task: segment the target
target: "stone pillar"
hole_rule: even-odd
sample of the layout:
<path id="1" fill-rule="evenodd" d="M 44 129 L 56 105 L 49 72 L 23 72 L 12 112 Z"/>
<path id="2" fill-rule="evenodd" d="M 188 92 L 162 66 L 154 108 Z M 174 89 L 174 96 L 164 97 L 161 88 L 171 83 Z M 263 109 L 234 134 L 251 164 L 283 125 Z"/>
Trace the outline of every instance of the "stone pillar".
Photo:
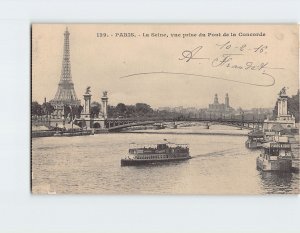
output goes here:
<path id="1" fill-rule="evenodd" d="M 81 112 L 81 117 L 86 118 L 90 118 L 91 102 L 91 97 L 92 95 L 88 93 L 86 93 L 83 95 L 84 99 L 84 106 L 82 114 Z"/>
<path id="2" fill-rule="evenodd" d="M 104 90 L 103 95 L 101 99 L 102 101 L 103 117 L 105 119 L 107 119 L 107 114 L 108 102 L 107 91 L 105 91 Z"/>
<path id="3" fill-rule="evenodd" d="M 86 94 L 82 95 L 84 96 L 84 102 L 85 100 L 84 109 L 84 113 L 86 114 L 90 114 L 91 102 L 91 94 Z"/>
<path id="4" fill-rule="evenodd" d="M 278 112 L 277 117 L 280 118 L 282 116 L 286 116 L 288 115 L 287 106 L 287 101 L 288 97 L 286 93 L 286 87 L 283 87 L 279 93 L 279 96 L 277 100 L 278 106 L 278 110 L 277 108 Z"/>
<path id="5" fill-rule="evenodd" d="M 280 96 L 278 99 L 278 117 L 283 116 L 284 116 L 288 115 L 287 106 L 287 96 Z"/>

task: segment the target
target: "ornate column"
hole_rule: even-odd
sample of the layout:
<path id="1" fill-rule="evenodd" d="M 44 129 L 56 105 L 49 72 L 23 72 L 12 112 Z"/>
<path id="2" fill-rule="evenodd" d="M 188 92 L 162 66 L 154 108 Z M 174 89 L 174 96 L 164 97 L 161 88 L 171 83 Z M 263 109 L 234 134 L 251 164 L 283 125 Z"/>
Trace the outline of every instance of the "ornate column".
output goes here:
<path id="1" fill-rule="evenodd" d="M 107 114 L 108 102 L 107 91 L 104 91 L 103 94 L 102 99 L 101 97 L 102 102 L 103 114 L 103 118 L 106 119 L 107 119 Z"/>
<path id="2" fill-rule="evenodd" d="M 84 108 L 82 114 L 81 112 L 81 117 L 84 118 L 90 118 L 91 110 L 91 97 L 92 95 L 90 93 L 90 87 L 87 87 L 86 92 L 83 96 L 84 98 Z"/>
<path id="3" fill-rule="evenodd" d="M 286 89 L 284 88 L 280 91 L 278 99 L 278 115 L 277 115 L 278 117 L 282 116 L 286 116 L 288 115 L 287 106 L 287 99 L 288 97 L 286 93 Z"/>

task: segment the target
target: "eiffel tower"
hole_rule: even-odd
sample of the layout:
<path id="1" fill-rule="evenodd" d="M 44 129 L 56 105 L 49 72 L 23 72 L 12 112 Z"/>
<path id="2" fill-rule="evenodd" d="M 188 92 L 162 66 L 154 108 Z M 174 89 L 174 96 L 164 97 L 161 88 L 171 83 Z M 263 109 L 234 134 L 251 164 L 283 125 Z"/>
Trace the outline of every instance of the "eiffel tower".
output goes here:
<path id="1" fill-rule="evenodd" d="M 74 106 L 78 106 L 80 105 L 80 101 L 77 97 L 74 88 L 74 84 L 72 80 L 71 70 L 70 57 L 70 53 L 69 38 L 70 34 L 68 30 L 68 28 L 67 27 L 64 33 L 64 44 L 63 57 L 61 74 L 60 79 L 55 97 L 50 102 L 53 107 L 54 105 L 55 111 L 54 115 L 60 116 L 64 115 L 63 114 L 64 105 Z"/>

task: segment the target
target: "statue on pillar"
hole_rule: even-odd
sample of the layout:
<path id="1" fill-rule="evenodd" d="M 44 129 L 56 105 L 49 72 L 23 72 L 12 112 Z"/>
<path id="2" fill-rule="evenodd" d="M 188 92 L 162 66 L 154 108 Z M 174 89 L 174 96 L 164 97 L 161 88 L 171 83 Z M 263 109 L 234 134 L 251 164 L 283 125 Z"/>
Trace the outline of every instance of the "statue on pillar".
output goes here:
<path id="1" fill-rule="evenodd" d="M 108 106 L 108 102 L 107 91 L 105 91 L 104 90 L 103 95 L 101 98 L 102 102 L 103 112 L 102 111 L 104 119 L 107 119 Z"/>
<path id="2" fill-rule="evenodd" d="M 279 95 L 279 96 L 286 95 L 286 87 L 284 87 L 280 90 Z"/>
<path id="3" fill-rule="evenodd" d="M 91 104 L 91 96 L 93 96 L 89 93 L 91 93 L 91 88 L 89 85 L 86 89 L 84 96 L 83 94 L 84 100 L 84 104 L 83 113 L 80 115 L 83 116 L 85 118 L 90 118 Z"/>
<path id="4" fill-rule="evenodd" d="M 89 85 L 86 89 L 85 95 L 86 94 L 90 94 L 91 90 L 90 91 L 91 87 Z"/>

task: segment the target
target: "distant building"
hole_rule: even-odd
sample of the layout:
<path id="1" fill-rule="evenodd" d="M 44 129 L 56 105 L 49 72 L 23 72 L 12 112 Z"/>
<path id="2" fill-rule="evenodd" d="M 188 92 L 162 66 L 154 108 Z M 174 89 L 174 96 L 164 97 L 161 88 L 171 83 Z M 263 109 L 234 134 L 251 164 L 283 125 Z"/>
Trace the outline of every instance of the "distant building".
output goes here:
<path id="1" fill-rule="evenodd" d="M 216 114 L 214 115 L 230 114 L 234 112 L 234 109 L 231 107 L 230 106 L 228 93 L 226 93 L 225 99 L 225 103 L 219 103 L 218 99 L 218 95 L 216 94 L 215 93 L 214 101 L 211 105 L 210 103 L 207 111 L 209 113 Z"/>
<path id="2" fill-rule="evenodd" d="M 272 115 L 273 109 L 271 108 L 253 108 L 249 110 L 250 113 L 258 115 L 260 114 L 263 115 L 261 114 L 268 115 Z"/>
<path id="3" fill-rule="evenodd" d="M 69 38 L 70 33 L 69 32 L 67 28 L 64 34 L 64 44 L 63 57 L 61 73 L 60 79 L 55 97 L 50 102 L 50 103 L 54 108 L 55 110 L 52 116 L 60 118 L 63 116 L 64 112 L 64 105 L 73 106 L 78 106 L 80 105 L 80 101 L 77 97 L 75 91 L 71 73 L 70 55 Z"/>

